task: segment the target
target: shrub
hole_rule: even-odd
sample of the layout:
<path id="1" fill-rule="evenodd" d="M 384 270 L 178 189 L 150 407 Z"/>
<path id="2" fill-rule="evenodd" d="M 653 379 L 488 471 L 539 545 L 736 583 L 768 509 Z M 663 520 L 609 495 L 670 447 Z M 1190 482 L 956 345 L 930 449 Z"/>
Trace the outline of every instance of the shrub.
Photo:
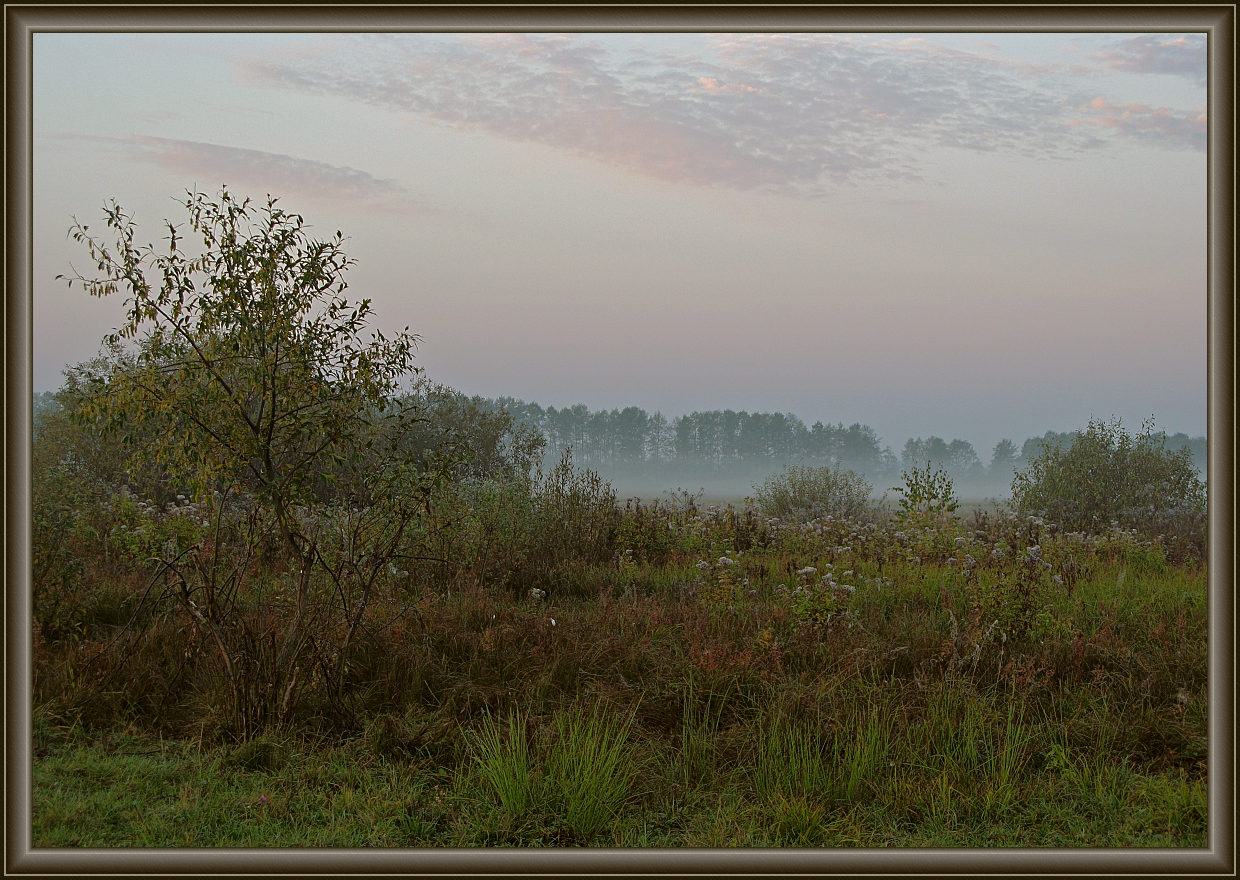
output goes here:
<path id="1" fill-rule="evenodd" d="M 1152 420 L 1145 423 L 1141 433 L 1134 437 L 1122 429 L 1119 419 L 1109 423 L 1094 419 L 1067 444 L 1047 445 L 1028 467 L 1015 475 L 1012 485 L 1013 504 L 1021 515 L 1038 515 L 1066 529 L 1101 533 L 1112 524 L 1150 534 L 1179 532 L 1205 525 L 1205 489 L 1187 448 L 1174 451 L 1166 449 L 1164 434 L 1154 434 Z"/>
<path id="2" fill-rule="evenodd" d="M 569 449 L 564 452 L 556 466 L 543 477 L 537 490 L 538 523 L 536 557 L 549 567 L 567 559 L 579 559 L 589 562 L 606 562 L 612 557 L 620 516 L 613 487 L 593 470 L 574 467 Z"/>
<path id="3" fill-rule="evenodd" d="M 461 457 L 453 472 L 456 481 L 514 480 L 529 477 L 541 458 L 546 439 L 530 425 L 518 423 L 510 412 L 479 397 L 469 397 L 442 384 L 423 381 L 401 399 L 423 417 L 403 426 L 400 442 L 403 449 L 416 451 L 418 455 L 452 449 Z"/>
<path id="4" fill-rule="evenodd" d="M 951 478 L 945 471 L 933 468 L 928 460 L 923 470 L 913 466 L 910 470 L 902 472 L 903 486 L 894 489 L 901 494 L 899 516 L 904 519 L 917 518 L 939 518 L 953 513 L 959 505 Z"/>
<path id="5" fill-rule="evenodd" d="M 862 518 L 869 509 L 872 486 L 862 475 L 843 469 L 838 464 L 833 467 L 787 466 L 778 474 L 770 477 L 763 483 L 754 487 L 758 504 L 765 515 L 804 521 L 829 516 L 840 518 Z"/>
<path id="6" fill-rule="evenodd" d="M 573 466 L 570 449 L 566 451 L 551 471 L 445 486 L 438 500 L 433 542 L 441 559 L 453 561 L 459 574 L 477 582 L 503 585 L 523 594 L 533 587 L 545 588 L 553 575 L 562 575 L 588 564 L 605 564 L 612 560 L 621 517 L 613 488 L 594 471 Z"/>

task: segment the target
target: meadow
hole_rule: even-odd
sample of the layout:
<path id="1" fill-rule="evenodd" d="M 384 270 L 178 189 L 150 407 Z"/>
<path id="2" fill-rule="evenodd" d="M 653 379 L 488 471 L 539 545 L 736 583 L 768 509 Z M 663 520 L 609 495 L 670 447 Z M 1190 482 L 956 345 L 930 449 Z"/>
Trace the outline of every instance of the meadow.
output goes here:
<path id="1" fill-rule="evenodd" d="M 60 627 L 35 627 L 34 846 L 554 846 L 721 847 L 743 846 L 1200 847 L 1206 844 L 1206 572 L 1199 554 L 1120 529 L 1088 536 L 995 508 L 958 516 L 779 519 L 751 505 L 699 508 L 691 495 L 668 503 L 615 505 L 607 486 L 579 479 L 567 491 L 535 493 L 533 505 L 481 493 L 441 539 L 459 566 L 417 560 L 385 577 L 370 636 L 348 654 L 347 711 L 321 687 L 308 687 L 295 713 L 240 741 L 217 657 L 192 635 L 174 602 L 152 603 L 148 567 L 115 548 L 96 547 L 72 612 L 62 603 Z M 139 533 L 152 542 L 205 530 L 190 504 L 115 512 L 110 536 Z M 255 559 L 253 580 L 279 581 L 281 566 Z M 263 614 L 256 600 L 236 613 Z"/>

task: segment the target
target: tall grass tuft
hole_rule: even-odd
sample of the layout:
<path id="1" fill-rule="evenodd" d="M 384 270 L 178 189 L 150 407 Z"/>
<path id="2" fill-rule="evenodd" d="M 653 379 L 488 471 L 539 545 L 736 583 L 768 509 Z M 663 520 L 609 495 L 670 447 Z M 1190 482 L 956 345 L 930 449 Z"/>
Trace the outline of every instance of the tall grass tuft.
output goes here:
<path id="1" fill-rule="evenodd" d="M 698 704 L 695 684 L 691 675 L 684 694 L 681 729 L 681 746 L 676 758 L 679 781 L 687 788 L 691 788 L 711 778 L 716 770 L 717 756 L 715 744 L 718 736 L 721 714 L 726 695 L 717 697 L 714 693 L 709 693 L 703 705 Z"/>
<path id="2" fill-rule="evenodd" d="M 478 772 L 486 788 L 498 801 L 500 806 L 514 817 L 522 817 L 534 805 L 536 797 L 534 764 L 526 731 L 527 725 L 525 716 L 514 712 L 509 715 L 505 726 L 488 715 L 479 729 L 466 735 L 466 740 L 476 762 Z"/>
<path id="3" fill-rule="evenodd" d="M 1006 722 L 1000 739 L 988 763 L 982 805 L 989 812 L 1004 812 L 1011 807 L 1018 794 L 1022 771 L 1028 759 L 1028 746 L 1032 738 L 1032 733 L 1029 727 L 1023 723 L 1023 706 L 1018 710 L 1014 701 L 1009 706 Z"/>
<path id="4" fill-rule="evenodd" d="M 1091 757 L 1077 752 L 1061 741 L 1053 743 L 1047 753 L 1047 764 L 1057 772 L 1069 795 L 1089 805 L 1109 813 L 1116 813 L 1122 809 L 1127 799 L 1127 792 L 1131 779 L 1131 773 L 1126 765 L 1114 765 L 1104 757 Z"/>
<path id="5" fill-rule="evenodd" d="M 841 794 L 848 803 L 856 802 L 862 795 L 872 791 L 880 770 L 887 764 L 887 757 L 892 745 L 893 732 L 891 719 L 875 706 L 871 706 L 869 712 L 863 717 L 858 719 L 854 735 L 843 746 L 843 774 L 841 782 Z"/>
<path id="6" fill-rule="evenodd" d="M 633 714 L 626 718 L 615 718 L 600 707 L 584 713 L 578 708 L 559 712 L 554 720 L 558 737 L 548 757 L 546 782 L 548 799 L 557 806 L 567 827 L 583 841 L 592 841 L 610 824 L 632 792 L 633 782 L 640 766 L 629 741 L 629 731 L 633 722 Z"/>
<path id="7" fill-rule="evenodd" d="M 821 734 L 794 723 L 781 714 L 775 713 L 767 721 L 760 732 L 754 770 L 754 787 L 759 799 L 791 798 L 799 795 L 824 796 L 830 793 L 834 786 L 833 768 L 826 756 L 825 744 Z"/>

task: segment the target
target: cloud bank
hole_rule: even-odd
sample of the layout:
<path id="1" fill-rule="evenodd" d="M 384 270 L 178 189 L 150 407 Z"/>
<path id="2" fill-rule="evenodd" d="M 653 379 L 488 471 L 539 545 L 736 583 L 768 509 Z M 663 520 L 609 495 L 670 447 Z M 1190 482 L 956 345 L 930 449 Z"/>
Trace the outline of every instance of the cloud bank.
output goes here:
<path id="1" fill-rule="evenodd" d="M 1129 135 L 1172 149 L 1205 149 L 1196 111 L 1153 108 L 1116 114 L 1090 103 L 1099 98 L 1066 68 L 1012 61 L 936 45 L 922 38 L 776 34 L 719 35 L 694 52 L 571 35 L 487 34 L 452 37 L 424 34 L 339 35 L 312 50 L 240 61 L 237 70 L 244 82 L 362 102 L 439 123 L 482 130 L 511 139 L 538 143 L 668 181 L 803 193 L 874 179 L 919 179 L 924 152 L 940 147 L 1056 158 L 1107 145 L 1114 135 Z M 1098 58 L 1116 69 L 1146 69 L 1204 76 L 1204 56 L 1193 56 L 1196 43 L 1132 39 Z"/>

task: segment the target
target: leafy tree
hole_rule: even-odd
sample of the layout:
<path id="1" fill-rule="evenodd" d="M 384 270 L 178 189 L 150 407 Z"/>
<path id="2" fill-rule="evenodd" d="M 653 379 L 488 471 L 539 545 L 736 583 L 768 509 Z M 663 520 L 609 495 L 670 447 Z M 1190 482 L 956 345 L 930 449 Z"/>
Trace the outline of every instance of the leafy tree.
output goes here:
<path id="1" fill-rule="evenodd" d="M 962 439 L 955 439 L 947 446 L 947 465 L 954 474 L 963 477 L 979 477 L 983 470 L 980 459 L 972 444 Z"/>
<path id="2" fill-rule="evenodd" d="M 1172 449 L 1188 448 L 1193 461 L 1198 470 L 1204 475 L 1207 469 L 1208 446 L 1205 436 L 1190 437 L 1181 431 L 1165 439 L 1167 446 Z"/>
<path id="3" fill-rule="evenodd" d="M 1006 482 L 1010 481 L 1018 465 L 1018 451 L 1013 441 L 1006 439 L 1001 439 L 995 446 L 992 453 L 989 471 L 992 479 L 1000 479 Z"/>
<path id="4" fill-rule="evenodd" d="M 1074 436 L 1073 432 L 1063 432 L 1047 431 L 1042 437 L 1032 437 L 1025 440 L 1021 447 L 1020 458 L 1026 462 L 1030 462 L 1039 456 L 1045 449 L 1053 446 L 1070 444 Z"/>
<path id="5" fill-rule="evenodd" d="M 856 467 L 873 471 L 881 470 L 889 466 L 893 457 L 889 451 L 882 448 L 878 435 L 870 426 L 859 423 L 854 423 L 844 430 L 842 423 L 837 427 L 842 433 L 842 459 Z"/>
<path id="6" fill-rule="evenodd" d="M 623 462 L 630 464 L 638 464 L 646 459 L 647 434 L 650 428 L 650 418 L 644 409 L 629 406 L 613 416 L 612 422 L 613 430 L 618 434 L 616 443 L 618 458 Z"/>
<path id="7" fill-rule="evenodd" d="M 695 411 L 679 418 L 677 422 L 677 432 L 676 449 L 679 457 L 698 462 L 713 461 L 713 452 L 711 448 L 714 433 L 710 412 Z"/>
<path id="8" fill-rule="evenodd" d="M 41 416 L 61 410 L 61 406 L 57 400 L 54 392 L 45 391 L 43 392 L 35 392 L 32 396 L 32 423 L 36 437 L 38 432 Z"/>
<path id="9" fill-rule="evenodd" d="M 238 606 L 250 547 L 237 548 L 238 567 L 228 568 L 218 547 L 170 548 L 162 563 L 190 620 L 207 644 L 214 644 L 231 687 L 233 708 L 245 737 L 289 710 L 309 678 L 329 682 L 329 698 L 342 699 L 346 657 L 411 522 L 418 514 L 443 468 L 402 454 L 398 438 L 414 414 L 394 406 L 394 393 L 413 370 L 416 338 L 405 329 L 389 338 L 377 330 L 362 340 L 371 318 L 370 300 L 352 303 L 344 298 L 347 259 L 340 231 L 326 241 L 310 237 L 302 216 L 285 212 L 271 196 L 261 205 L 224 191 L 217 198 L 187 192 L 188 227 L 199 245 L 193 255 L 182 250 L 182 229 L 165 220 L 165 245 L 138 244 L 135 220 L 113 201 L 103 208 L 109 242 L 75 220 L 69 234 L 85 246 L 98 274 L 62 276 L 97 297 L 124 293 L 125 317 L 119 329 L 105 337 L 102 357 L 72 370 L 76 418 L 123 439 L 141 439 L 127 448 L 129 461 L 159 466 L 222 517 L 228 504 L 247 503 L 255 517 L 268 524 L 291 564 L 291 588 L 277 591 L 275 623 L 240 624 Z"/>
<path id="10" fill-rule="evenodd" d="M 1119 420 L 1108 422 L 1093 418 L 1085 429 L 1076 432 L 1070 442 L 1047 444 L 1025 469 L 1015 474 L 1012 485 L 1013 504 L 1021 514 L 1042 516 L 1065 528 L 1095 532 L 1105 530 L 1111 523 L 1151 533 L 1173 531 L 1178 521 L 1205 522 L 1205 487 L 1193 464 L 1191 451 L 1184 446 L 1175 451 L 1167 450 L 1163 433 L 1154 434 L 1152 418 L 1144 424 L 1142 432 L 1134 437 L 1123 429 Z"/>
<path id="11" fill-rule="evenodd" d="M 112 446 L 73 422 L 54 396 L 38 397 L 32 425 L 31 468 L 31 556 L 33 619 L 41 636 L 54 640 L 74 631 L 72 594 L 84 568 L 80 551 L 81 539 L 93 531 L 90 513 L 100 507 L 124 472 Z"/>
<path id="12" fill-rule="evenodd" d="M 907 440 L 901 455 L 902 463 L 906 468 L 913 468 L 918 461 L 925 460 L 940 466 L 947 465 L 951 458 L 948 443 L 941 438 L 933 435 L 925 439 L 919 438 L 911 438 Z"/>
<path id="13" fill-rule="evenodd" d="M 655 462 L 668 462 L 674 457 L 674 442 L 675 438 L 673 426 L 659 411 L 649 417 L 649 459 Z"/>
<path id="14" fill-rule="evenodd" d="M 825 461 L 839 461 L 843 443 L 835 426 L 829 426 L 820 421 L 816 421 L 808 430 L 806 441 L 806 447 L 810 457 Z"/>

